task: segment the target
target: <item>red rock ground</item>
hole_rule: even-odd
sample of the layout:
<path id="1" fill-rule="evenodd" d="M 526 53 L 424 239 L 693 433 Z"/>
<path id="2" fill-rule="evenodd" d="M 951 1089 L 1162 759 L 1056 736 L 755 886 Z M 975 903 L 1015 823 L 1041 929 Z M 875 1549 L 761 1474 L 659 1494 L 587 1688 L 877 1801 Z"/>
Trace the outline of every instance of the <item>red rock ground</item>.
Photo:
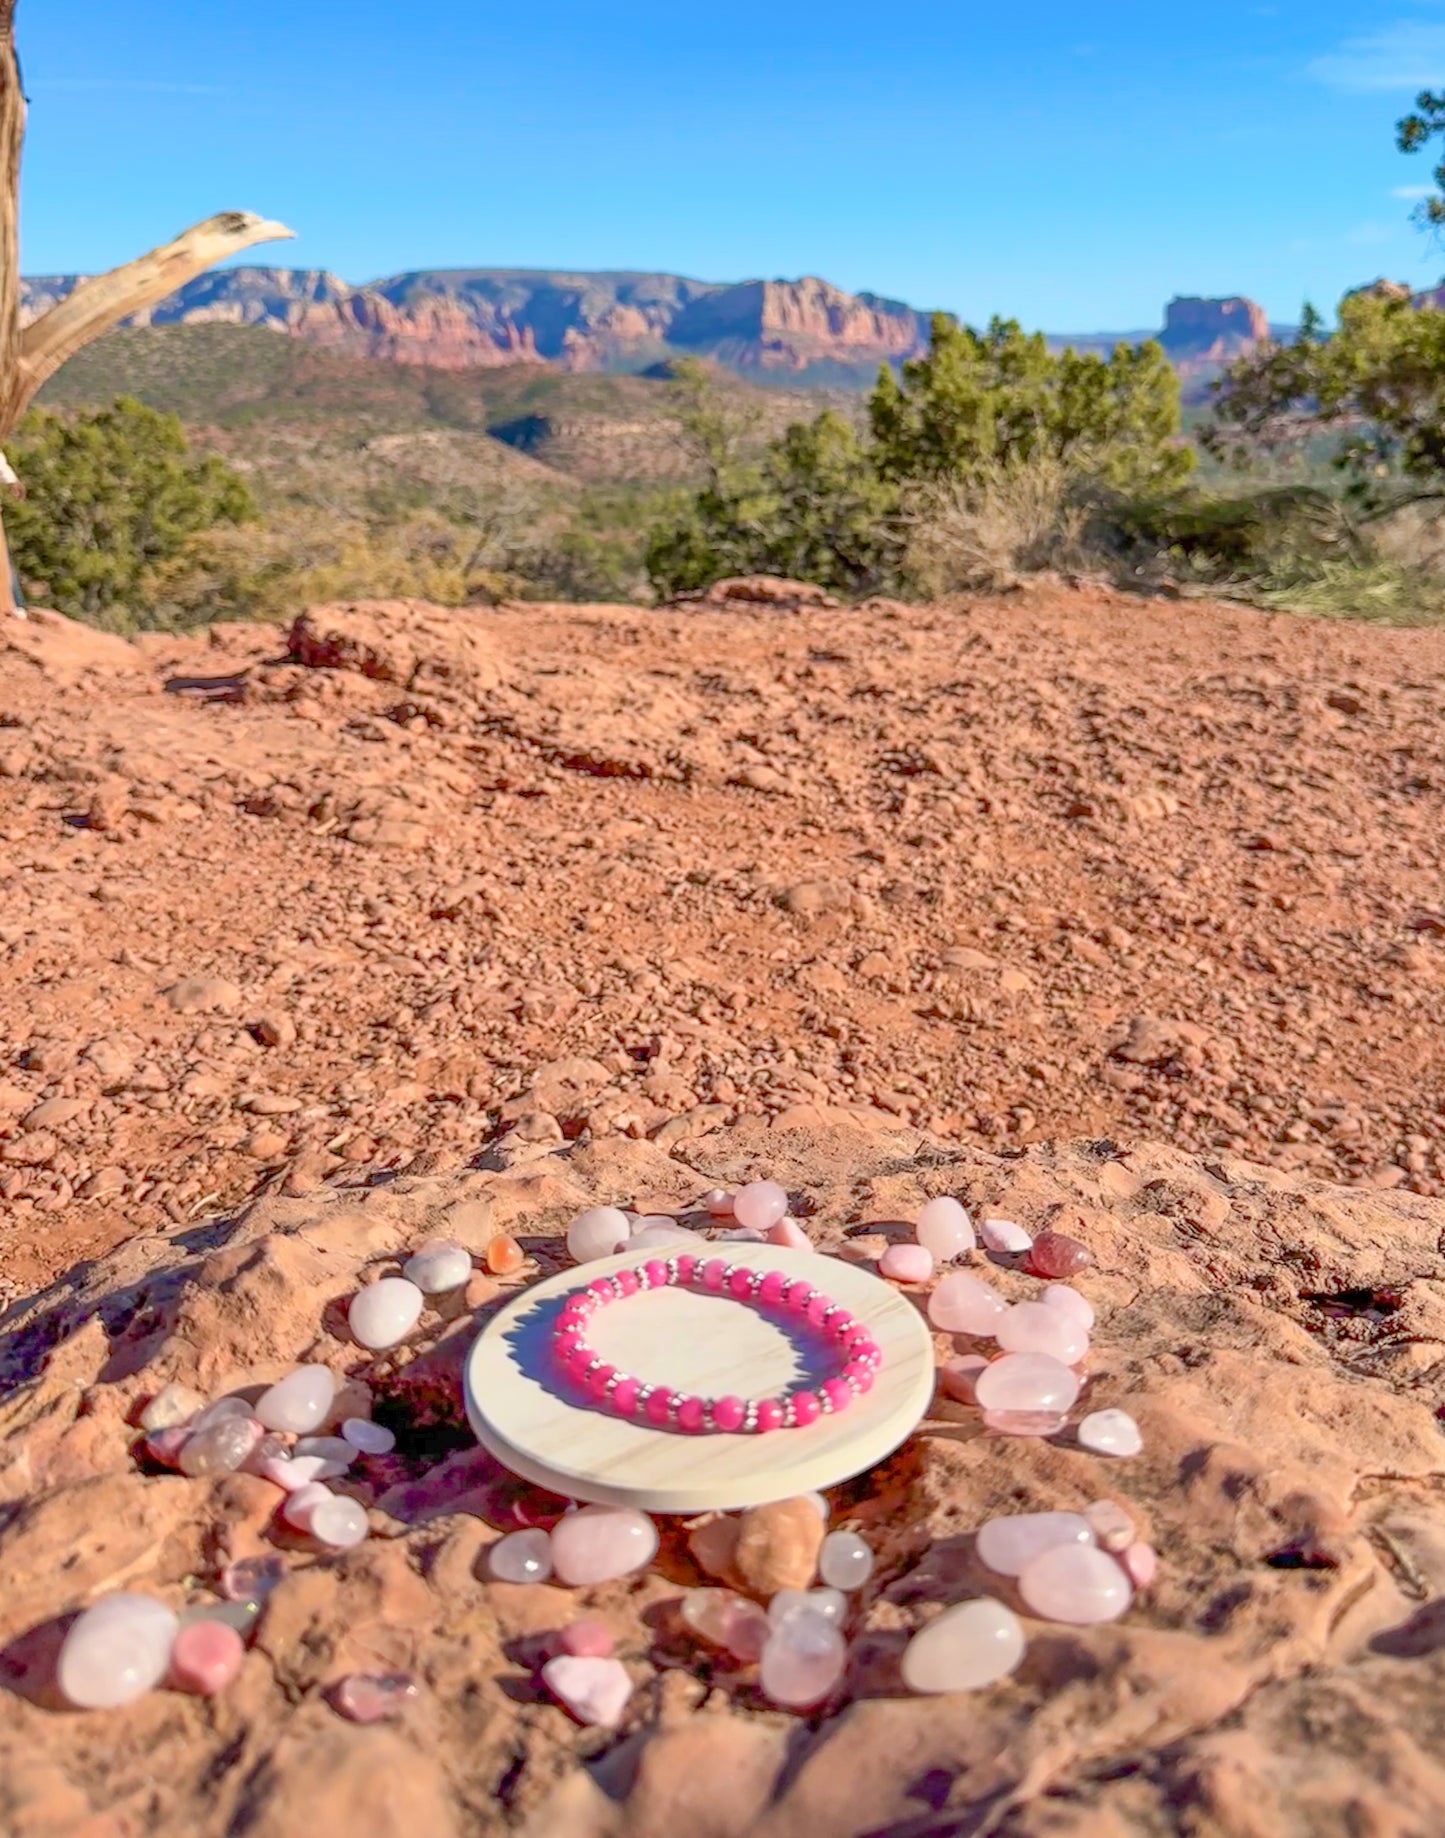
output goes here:
<path id="1" fill-rule="evenodd" d="M 1146 1133 L 1204 1153 L 1232 1152 L 1354 1183 L 1441 1192 L 1445 637 L 1059 589 L 956 607 L 630 609 L 542 606 L 451 613 L 403 603 L 314 613 L 298 640 L 255 626 L 125 644 L 46 617 L 0 631 L 0 1266 L 15 1291 L 135 1233 L 198 1217 L 269 1183 L 300 1194 L 347 1165 L 461 1162 L 503 1131 L 534 1141 L 649 1135 L 667 1147 L 749 1116 L 816 1121 L 819 1107 L 878 1108 L 951 1142 L 998 1148 L 1044 1137 Z"/>

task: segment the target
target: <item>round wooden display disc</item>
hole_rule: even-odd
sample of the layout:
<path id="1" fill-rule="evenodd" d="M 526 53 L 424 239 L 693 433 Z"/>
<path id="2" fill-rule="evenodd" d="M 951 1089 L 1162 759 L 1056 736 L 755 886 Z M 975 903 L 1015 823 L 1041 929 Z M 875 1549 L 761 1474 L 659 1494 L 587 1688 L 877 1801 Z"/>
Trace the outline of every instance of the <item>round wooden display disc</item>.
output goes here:
<path id="1" fill-rule="evenodd" d="M 685 1434 L 658 1429 L 581 1403 L 551 1366 L 551 1327 L 564 1298 L 593 1279 L 664 1254 L 659 1251 L 625 1252 L 579 1266 L 527 1289 L 492 1319 L 473 1346 L 463 1374 L 468 1419 L 483 1446 L 516 1474 L 569 1498 L 671 1513 L 747 1507 L 824 1488 L 861 1472 L 897 1448 L 921 1419 L 934 1389 L 934 1361 L 929 1329 L 916 1307 L 892 1287 L 856 1264 L 765 1244 L 726 1241 L 709 1245 L 710 1254 L 807 1279 L 868 1326 L 884 1356 L 875 1386 L 844 1410 L 809 1425 L 762 1434 Z M 620 1300 L 600 1310 L 590 1323 L 589 1344 L 632 1376 L 707 1396 L 762 1397 L 837 1370 L 834 1357 L 806 1327 L 785 1327 L 781 1316 L 729 1298 L 670 1286 Z"/>

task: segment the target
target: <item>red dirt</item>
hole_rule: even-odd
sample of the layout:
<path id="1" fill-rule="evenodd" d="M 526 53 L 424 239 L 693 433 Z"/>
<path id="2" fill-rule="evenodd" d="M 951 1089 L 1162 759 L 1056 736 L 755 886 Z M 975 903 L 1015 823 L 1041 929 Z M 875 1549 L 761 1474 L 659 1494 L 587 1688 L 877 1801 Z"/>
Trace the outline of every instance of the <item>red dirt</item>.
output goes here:
<path id="1" fill-rule="evenodd" d="M 1445 637 L 1059 588 L 956 608 L 634 610 L 543 606 L 452 613 L 405 603 L 312 612 L 294 662 L 280 630 L 235 626 L 128 646 L 47 617 L 0 630 L 0 1264 L 17 1292 L 135 1233 L 201 1216 L 269 1182 L 303 1194 L 347 1164 L 462 1163 L 506 1131 L 537 1142 L 621 1133 L 675 1145 L 752 1115 L 816 1123 L 833 1106 L 885 1110 L 946 1140 L 995 1149 L 1049 1136 L 1144 1134 L 1358 1184 L 1443 1192 L 1441 980 L 1445 957 Z"/>

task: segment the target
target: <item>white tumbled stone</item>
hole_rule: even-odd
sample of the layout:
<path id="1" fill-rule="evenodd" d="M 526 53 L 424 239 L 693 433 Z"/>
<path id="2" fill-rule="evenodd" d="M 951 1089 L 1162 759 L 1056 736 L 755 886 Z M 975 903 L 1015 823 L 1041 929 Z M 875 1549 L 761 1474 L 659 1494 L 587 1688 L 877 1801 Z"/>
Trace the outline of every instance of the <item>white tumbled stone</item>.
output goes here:
<path id="1" fill-rule="evenodd" d="M 303 1434 L 316 1430 L 325 1419 L 335 1398 L 336 1381 L 329 1368 L 316 1364 L 301 1366 L 264 1392 L 254 1407 L 254 1415 L 269 1430 Z"/>
<path id="2" fill-rule="evenodd" d="M 469 1252 L 461 1245 L 449 1240 L 435 1240 L 423 1244 L 407 1259 L 401 1274 L 427 1295 L 447 1293 L 464 1285 L 472 1273 L 472 1260 Z"/>
<path id="3" fill-rule="evenodd" d="M 80 1615 L 66 1634 L 57 1662 L 57 1682 L 64 1697 L 75 1707 L 106 1710 L 127 1704 L 159 1684 L 166 1675 L 179 1624 L 177 1616 L 161 1602 L 141 1594 L 121 1593 L 104 1597 Z"/>
<path id="4" fill-rule="evenodd" d="M 386 1277 L 360 1290 L 352 1300 L 348 1312 L 348 1326 L 353 1337 L 361 1346 L 374 1351 L 387 1349 L 400 1343 L 414 1328 L 420 1316 L 424 1300 L 422 1291 L 406 1278 Z"/>
<path id="5" fill-rule="evenodd" d="M 604 1206 L 585 1210 L 574 1219 L 568 1230 L 566 1242 L 569 1253 L 577 1263 L 583 1263 L 611 1255 L 627 1244 L 631 1231 L 630 1217 L 618 1208 Z"/>
<path id="6" fill-rule="evenodd" d="M 1077 1427 L 1078 1440 L 1082 1446 L 1096 1452 L 1122 1458 L 1137 1456 L 1143 1449 L 1143 1439 L 1137 1423 L 1129 1414 L 1121 1409 L 1112 1408 L 1093 1412 L 1082 1418 Z"/>
<path id="7" fill-rule="evenodd" d="M 903 1681 L 912 1692 L 935 1693 L 980 1689 L 1008 1675 L 1017 1667 L 1025 1650 L 1025 1637 L 1018 1619 L 1006 1605 L 986 1596 L 951 1606 L 913 1635 L 900 1662 Z"/>

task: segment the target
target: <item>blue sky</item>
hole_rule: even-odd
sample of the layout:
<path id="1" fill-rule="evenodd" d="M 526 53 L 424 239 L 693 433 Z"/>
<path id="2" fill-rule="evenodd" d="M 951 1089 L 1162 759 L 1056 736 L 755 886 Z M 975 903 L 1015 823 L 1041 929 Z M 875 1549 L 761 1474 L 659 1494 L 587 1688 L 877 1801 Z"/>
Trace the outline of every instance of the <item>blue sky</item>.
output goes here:
<path id="1" fill-rule="evenodd" d="M 20 0 L 18 29 L 31 112 L 23 200 L 23 266 L 31 273 L 110 266 L 219 208 L 250 208 L 292 224 L 298 240 L 257 250 L 251 259 L 330 268 L 352 282 L 426 265 L 666 269 L 714 279 L 812 274 L 980 319 L 997 310 L 1054 331 L 1153 326 L 1171 293 L 1247 293 L 1281 320 L 1382 273 L 1423 285 L 1445 274 L 1445 249 L 1409 224 L 1410 189 L 1426 185 L 1433 156 L 1395 153 L 1392 126 L 1421 85 L 1445 86 L 1445 2 L 1213 0 L 1207 8 L 1118 0 L 1106 6 L 919 1 L 901 12 L 848 0 L 734 0 L 725 10 L 639 0 L 624 8 L 555 0 L 543 8 L 456 0 L 307 0 Z"/>

